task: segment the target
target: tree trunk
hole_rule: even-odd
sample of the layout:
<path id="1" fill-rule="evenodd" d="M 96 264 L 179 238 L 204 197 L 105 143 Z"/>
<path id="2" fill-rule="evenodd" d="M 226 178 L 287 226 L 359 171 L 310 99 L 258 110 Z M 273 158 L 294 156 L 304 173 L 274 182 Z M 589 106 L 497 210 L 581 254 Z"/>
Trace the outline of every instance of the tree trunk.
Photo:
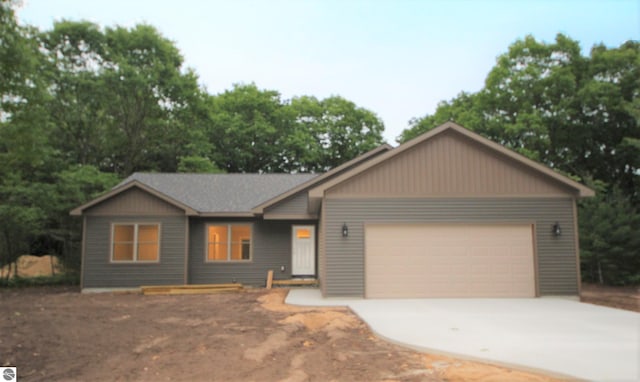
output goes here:
<path id="1" fill-rule="evenodd" d="M 597 263 L 598 267 L 598 276 L 599 284 L 604 284 L 603 276 L 602 271 L 601 263 L 598 259 Z"/>

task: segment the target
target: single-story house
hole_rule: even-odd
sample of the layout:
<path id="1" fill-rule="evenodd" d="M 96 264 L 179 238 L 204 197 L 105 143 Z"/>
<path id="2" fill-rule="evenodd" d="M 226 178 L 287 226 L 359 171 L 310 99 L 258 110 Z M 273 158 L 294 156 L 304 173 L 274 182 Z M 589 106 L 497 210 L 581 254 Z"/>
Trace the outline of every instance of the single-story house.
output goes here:
<path id="1" fill-rule="evenodd" d="M 469 297 L 531 297 L 551 295 L 578 295 L 580 284 L 576 199 L 595 195 L 591 189 L 450 121 L 394 149 L 386 144 L 323 174 L 192 174 L 136 173 L 105 194 L 73 210 L 70 214 L 83 217 L 82 289 L 138 287 L 142 285 L 238 283 L 263 287 L 269 270 L 275 271 L 274 279 L 316 278 L 324 296 L 354 296 L 372 298 Z"/>

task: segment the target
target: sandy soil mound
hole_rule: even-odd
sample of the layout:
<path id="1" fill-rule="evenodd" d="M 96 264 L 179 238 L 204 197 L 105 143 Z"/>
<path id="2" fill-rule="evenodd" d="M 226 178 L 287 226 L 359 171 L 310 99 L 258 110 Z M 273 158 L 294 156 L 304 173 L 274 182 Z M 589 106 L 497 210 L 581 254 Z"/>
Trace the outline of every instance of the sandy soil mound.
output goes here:
<path id="1" fill-rule="evenodd" d="M 301 324 L 309 330 L 313 331 L 321 329 L 347 329 L 356 327 L 360 322 L 352 315 L 350 315 L 337 311 L 325 310 L 325 311 L 302 313 L 292 315 L 280 321 L 281 323 L 288 324 Z"/>
<path id="2" fill-rule="evenodd" d="M 21 277 L 52 276 L 53 274 L 61 272 L 61 266 L 57 257 L 55 256 L 48 255 L 40 257 L 38 256 L 24 255 L 18 258 L 17 263 L 17 275 Z M 0 277 L 6 277 L 7 273 L 15 271 L 12 263 L 0 269 Z M 16 276 L 12 274 L 12 277 Z"/>
<path id="3" fill-rule="evenodd" d="M 552 377 L 540 374 L 535 374 L 479 362 L 453 358 L 443 355 L 429 354 L 425 354 L 423 358 L 425 365 L 428 369 L 435 370 L 435 374 L 441 376 L 444 380 L 453 381 L 486 382 L 510 382 L 517 381 L 540 382 L 549 382 L 558 380 Z"/>

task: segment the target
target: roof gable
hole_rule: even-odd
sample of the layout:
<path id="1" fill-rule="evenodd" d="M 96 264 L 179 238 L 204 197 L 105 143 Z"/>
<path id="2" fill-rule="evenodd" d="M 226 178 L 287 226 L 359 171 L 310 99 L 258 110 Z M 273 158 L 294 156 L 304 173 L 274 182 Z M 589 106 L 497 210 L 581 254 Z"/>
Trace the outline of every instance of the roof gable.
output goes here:
<path id="1" fill-rule="evenodd" d="M 131 181 L 126 183 L 122 183 L 116 186 L 111 190 L 100 196 L 74 209 L 70 213 L 71 216 L 80 216 L 87 210 L 121 194 L 131 189 L 136 188 L 141 190 L 175 207 L 184 211 L 188 215 L 192 215 L 196 213 L 195 211 L 182 203 L 167 196 L 137 181 Z"/>
<path id="2" fill-rule="evenodd" d="M 553 195 L 592 196 L 594 192 L 581 184 L 557 173 L 550 169 L 464 128 L 452 122 L 448 122 L 362 165 L 310 190 L 310 200 L 313 205 L 317 205 L 317 200 L 323 197 L 324 193 L 364 194 L 431 195 L 450 195 L 454 193 L 461 195 L 524 195 L 528 194 Z"/>
<path id="3" fill-rule="evenodd" d="M 374 149 L 340 165 L 333 169 L 293 188 L 288 191 L 268 200 L 254 208 L 252 212 L 259 214 L 264 213 L 266 209 L 274 207 L 281 202 L 286 203 L 287 200 L 296 198 L 296 194 L 297 194 L 315 185 L 325 182 L 341 173 L 349 170 L 364 162 L 393 149 L 390 145 L 384 144 Z"/>
<path id="4" fill-rule="evenodd" d="M 185 215 L 185 210 L 144 190 L 139 187 L 130 187 L 107 199 L 86 209 L 84 213 L 88 215 L 109 216 L 107 215 L 130 216 L 148 216 Z"/>
<path id="5" fill-rule="evenodd" d="M 80 215 L 86 210 L 109 199 L 113 198 L 131 188 L 136 187 L 184 211 L 188 215 L 213 216 L 253 216 L 251 209 L 255 206 L 317 176 L 313 174 L 205 174 L 161 173 L 134 173 L 109 192 L 71 211 L 71 215 Z"/>

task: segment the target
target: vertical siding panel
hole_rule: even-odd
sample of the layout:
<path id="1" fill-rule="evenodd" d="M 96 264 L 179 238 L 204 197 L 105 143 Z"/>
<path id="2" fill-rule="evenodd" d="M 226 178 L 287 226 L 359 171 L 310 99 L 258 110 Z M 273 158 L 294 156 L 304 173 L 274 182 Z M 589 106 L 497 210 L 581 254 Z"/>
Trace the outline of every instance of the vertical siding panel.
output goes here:
<path id="1" fill-rule="evenodd" d="M 328 296 L 364 296 L 364 223 L 395 222 L 401 223 L 418 222 L 506 223 L 511 222 L 535 224 L 539 291 L 541 295 L 576 295 L 578 291 L 576 264 L 572 199 L 539 198 L 535 199 L 500 198 L 484 198 L 426 199 L 414 198 L 392 199 L 373 198 L 369 199 L 326 199 L 324 205 L 325 212 L 323 219 L 326 230 L 324 234 L 324 258 L 326 273 L 323 278 L 324 293 Z M 551 227 L 555 221 L 560 222 L 563 230 L 562 236 L 556 237 L 551 234 Z M 343 221 L 349 225 L 349 238 L 343 238 L 339 232 Z"/>
<path id="2" fill-rule="evenodd" d="M 329 191 L 330 195 L 349 194 L 356 194 L 373 196 L 386 195 L 409 195 L 413 196 L 434 194 L 439 195 L 507 195 L 511 196 L 522 193 L 529 195 L 551 195 L 556 196 L 573 192 L 556 181 L 534 172 L 495 152 L 453 132 L 441 134 L 382 163 L 357 176 L 338 185 Z"/>

